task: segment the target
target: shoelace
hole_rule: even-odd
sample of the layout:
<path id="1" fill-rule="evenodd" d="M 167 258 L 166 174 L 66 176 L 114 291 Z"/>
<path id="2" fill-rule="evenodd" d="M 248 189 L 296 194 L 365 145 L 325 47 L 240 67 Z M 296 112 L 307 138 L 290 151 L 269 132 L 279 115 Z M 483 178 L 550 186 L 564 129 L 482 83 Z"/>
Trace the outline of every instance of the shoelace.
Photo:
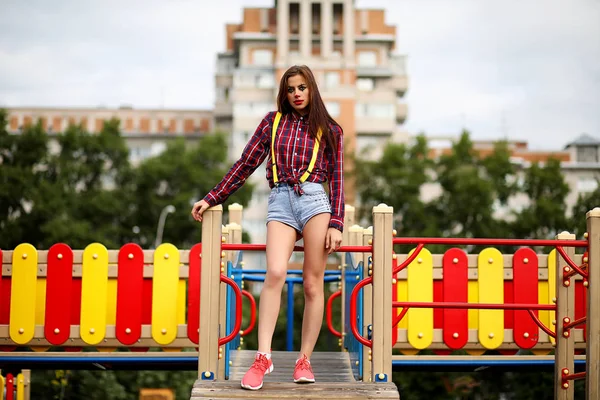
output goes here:
<path id="1" fill-rule="evenodd" d="M 296 368 L 298 368 L 302 370 L 312 371 L 311 365 L 305 357 L 304 357 L 298 361 L 297 364 Z"/>
<path id="2" fill-rule="evenodd" d="M 254 363 L 252 364 L 251 368 L 256 369 L 264 373 L 268 368 L 268 361 L 266 357 L 262 355 L 259 356 L 259 357 L 255 359 Z"/>

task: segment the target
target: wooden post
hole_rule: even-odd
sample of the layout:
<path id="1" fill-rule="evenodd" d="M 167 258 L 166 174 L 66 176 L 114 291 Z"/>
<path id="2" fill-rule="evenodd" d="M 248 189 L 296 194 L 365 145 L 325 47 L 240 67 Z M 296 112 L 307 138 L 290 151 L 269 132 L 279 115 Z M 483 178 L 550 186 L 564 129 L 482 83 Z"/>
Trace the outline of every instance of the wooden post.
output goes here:
<path id="1" fill-rule="evenodd" d="M 353 226 L 355 223 L 355 207 L 354 207 L 350 205 L 345 205 L 345 213 L 344 224 L 345 230 L 344 228 L 343 234 L 342 245 L 348 245 L 349 243 L 349 227 Z"/>
<path id="2" fill-rule="evenodd" d="M 227 314 L 228 310 L 226 306 L 227 304 L 227 284 L 222 282 L 219 285 L 219 295 L 218 293 L 219 301 L 219 330 L 219 337 L 223 337 L 227 335 L 226 324 Z M 220 346 L 218 349 L 218 370 L 217 377 L 220 379 L 224 379 L 225 373 L 225 369 L 224 346 Z M 224 258 L 223 256 L 220 262 L 220 274 L 227 274 L 227 265 L 228 261 L 231 261 L 231 252 L 229 250 Z M 229 226 L 222 227 L 221 236 L 221 243 L 231 243 L 230 236 Z"/>
<path id="3" fill-rule="evenodd" d="M 373 312 L 372 333 L 372 382 L 391 382 L 392 362 L 392 334 L 391 330 L 392 300 L 392 265 L 393 243 L 392 236 L 393 208 L 383 204 L 373 207 L 373 263 L 372 308 Z"/>
<path id="4" fill-rule="evenodd" d="M 587 317 L 586 372 L 586 399 L 600 399 L 600 208 L 595 208 L 587 213 L 587 228 L 589 245 L 588 252 L 588 270 Z"/>
<path id="5" fill-rule="evenodd" d="M 363 287 L 363 325 L 361 328 L 361 332 L 364 337 L 368 337 L 372 334 L 373 318 L 373 285 L 367 285 Z M 372 379 L 372 349 L 371 349 L 363 345 L 363 381 L 370 382 Z M 363 279 L 372 276 L 373 270 L 373 265 L 369 260 L 373 258 L 373 253 L 362 253 L 361 261 L 363 261 Z M 372 226 L 363 230 L 362 235 L 362 245 L 366 246 L 373 244 L 373 227 Z"/>
<path id="6" fill-rule="evenodd" d="M 198 371 L 200 380 L 217 380 L 218 356 L 219 324 L 219 301 L 221 250 L 222 206 L 218 205 L 205 211 L 202 224 L 202 257 L 201 280 L 201 296 L 199 330 L 200 341 Z"/>
<path id="7" fill-rule="evenodd" d="M 234 203 L 228 206 L 229 216 L 229 224 L 236 224 L 242 226 L 243 206 L 237 203 Z"/>
<path id="8" fill-rule="evenodd" d="M 568 333 L 564 332 L 563 325 L 564 318 L 568 318 L 573 322 L 575 309 L 574 296 L 574 279 L 566 280 L 563 277 L 564 268 L 568 264 L 561 255 L 557 253 L 556 262 L 556 303 L 557 307 L 556 314 L 556 333 L 555 366 L 555 400 L 569 400 L 574 398 L 573 383 L 566 383 L 563 387 L 562 380 L 563 370 L 568 370 L 568 374 L 574 373 L 574 340 L 573 329 Z M 566 232 L 562 232 L 555 237 L 559 240 L 574 240 L 576 235 Z M 568 257 L 573 259 L 574 253 L 574 247 L 564 247 L 565 251 Z"/>

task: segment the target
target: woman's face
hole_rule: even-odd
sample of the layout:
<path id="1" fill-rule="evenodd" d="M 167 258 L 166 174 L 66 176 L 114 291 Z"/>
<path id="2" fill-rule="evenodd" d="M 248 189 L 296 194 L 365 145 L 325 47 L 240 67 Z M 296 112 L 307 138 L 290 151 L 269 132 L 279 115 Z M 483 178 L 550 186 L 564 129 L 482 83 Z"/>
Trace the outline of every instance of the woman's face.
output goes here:
<path id="1" fill-rule="evenodd" d="M 288 78 L 287 96 L 288 100 L 291 105 L 298 113 L 303 114 L 307 113 L 310 100 L 309 94 L 309 90 L 305 79 L 302 75 L 298 74 Z"/>

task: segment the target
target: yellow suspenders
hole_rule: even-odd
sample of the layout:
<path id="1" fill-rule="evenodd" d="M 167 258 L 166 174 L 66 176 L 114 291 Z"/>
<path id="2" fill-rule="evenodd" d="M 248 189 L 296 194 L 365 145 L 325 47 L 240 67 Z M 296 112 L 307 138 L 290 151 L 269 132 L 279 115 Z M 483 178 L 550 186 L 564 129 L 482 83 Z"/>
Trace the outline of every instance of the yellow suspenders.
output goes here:
<path id="1" fill-rule="evenodd" d="M 271 151 L 272 162 L 273 176 L 274 183 L 277 184 L 278 180 L 275 151 L 274 147 L 277 130 L 281 117 L 281 113 L 277 111 L 273 124 L 272 130 Z M 313 150 L 312 156 L 308 168 L 300 178 L 299 182 L 302 183 L 308 178 L 314 167 L 318 153 L 320 140 L 323 132 L 319 129 Z"/>

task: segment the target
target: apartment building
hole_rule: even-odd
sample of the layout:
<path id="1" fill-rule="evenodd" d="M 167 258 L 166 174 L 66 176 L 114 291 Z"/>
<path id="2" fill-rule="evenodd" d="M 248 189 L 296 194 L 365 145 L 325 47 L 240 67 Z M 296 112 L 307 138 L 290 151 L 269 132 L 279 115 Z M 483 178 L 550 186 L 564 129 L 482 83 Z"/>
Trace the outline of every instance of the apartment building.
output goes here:
<path id="1" fill-rule="evenodd" d="M 387 140 L 406 141 L 409 137 L 402 127 L 407 115 L 407 105 L 403 102 L 408 86 L 404 55 L 396 54 L 396 27 L 385 23 L 385 10 L 355 8 L 353 0 L 277 0 L 272 8 L 244 8 L 242 23 L 226 25 L 226 50 L 218 54 L 215 80 L 216 94 L 214 114 L 216 128 L 230 133 L 229 156 L 232 161 L 237 159 L 262 118 L 268 112 L 274 110 L 280 77 L 289 66 L 305 63 L 312 69 L 329 112 L 343 127 L 347 170 L 353 169 L 350 155 L 359 154 L 364 157 L 378 157 Z M 244 215 L 244 226 L 249 232 L 253 242 L 264 243 L 266 234 L 266 207 L 269 190 L 263 166 L 256 172 L 251 180 L 256 186 L 255 194 Z M 351 205 L 356 202 L 355 189 L 351 179 L 346 180 L 346 202 Z"/>
<path id="2" fill-rule="evenodd" d="M 129 106 L 124 106 L 117 108 L 64 108 L 42 107 L 12 107 L 6 108 L 9 114 L 8 131 L 16 135 L 26 126 L 40 122 L 50 135 L 62 132 L 70 125 L 80 125 L 89 132 L 93 133 L 101 131 L 104 121 L 116 118 L 120 120 L 120 126 L 122 134 L 130 151 L 130 160 L 134 166 L 146 158 L 158 155 L 165 149 L 168 141 L 178 137 L 183 137 L 192 142 L 197 140 L 200 136 L 213 132 L 213 121 L 212 110 L 154 109 L 135 109 Z"/>

